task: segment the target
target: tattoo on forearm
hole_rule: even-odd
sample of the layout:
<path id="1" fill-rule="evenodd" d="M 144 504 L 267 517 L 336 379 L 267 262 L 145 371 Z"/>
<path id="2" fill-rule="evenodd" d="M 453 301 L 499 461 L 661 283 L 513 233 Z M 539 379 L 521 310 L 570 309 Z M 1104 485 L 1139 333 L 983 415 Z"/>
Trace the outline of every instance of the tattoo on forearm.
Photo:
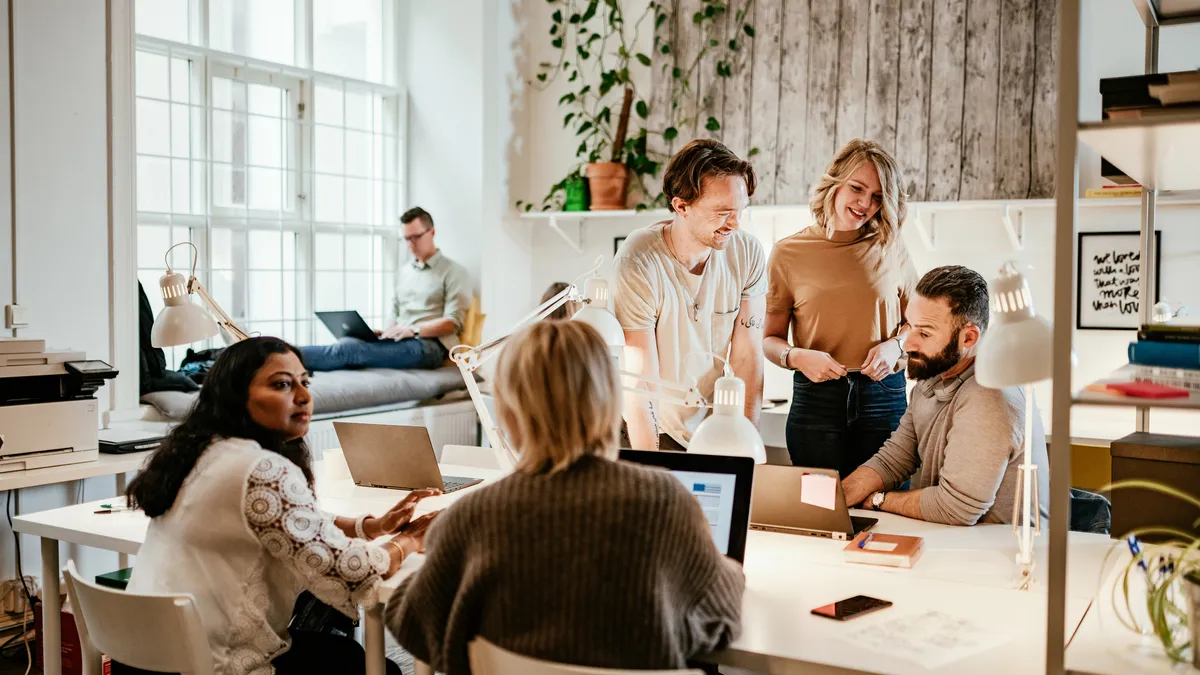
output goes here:
<path id="1" fill-rule="evenodd" d="M 765 319 L 751 315 L 745 318 L 739 317 L 738 321 L 740 325 L 747 329 L 754 328 L 759 329 L 763 328 Z"/>

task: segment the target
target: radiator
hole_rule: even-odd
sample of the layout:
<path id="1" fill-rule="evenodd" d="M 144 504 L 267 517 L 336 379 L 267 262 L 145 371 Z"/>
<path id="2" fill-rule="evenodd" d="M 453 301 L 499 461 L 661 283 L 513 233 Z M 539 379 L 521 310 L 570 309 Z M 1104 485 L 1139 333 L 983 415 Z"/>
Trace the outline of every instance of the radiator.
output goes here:
<path id="1" fill-rule="evenodd" d="M 462 400 L 447 403 L 420 406 L 387 412 L 342 417 L 337 420 L 327 419 L 311 423 L 306 439 L 314 460 L 320 460 L 325 449 L 341 447 L 333 426 L 333 421 L 344 421 L 426 427 L 439 460 L 444 445 L 458 445 L 477 446 L 479 442 L 478 418 L 471 400 Z"/>

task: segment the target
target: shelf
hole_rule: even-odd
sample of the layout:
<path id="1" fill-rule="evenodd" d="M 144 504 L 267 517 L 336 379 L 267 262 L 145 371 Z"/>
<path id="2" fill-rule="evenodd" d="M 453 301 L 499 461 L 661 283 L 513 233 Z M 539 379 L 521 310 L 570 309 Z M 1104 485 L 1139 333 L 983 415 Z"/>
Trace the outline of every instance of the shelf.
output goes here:
<path id="1" fill-rule="evenodd" d="M 1200 0 L 1132 0 L 1146 27 L 1177 25 L 1200 22 Z"/>
<path id="2" fill-rule="evenodd" d="M 1079 128 L 1079 139 L 1143 185 L 1161 190 L 1189 190 L 1200 188 L 1200 111 L 1189 110 L 1178 113 L 1140 120 L 1110 120 L 1102 122 L 1080 123 Z"/>
<path id="3" fill-rule="evenodd" d="M 1188 398 L 1158 399 L 1139 398 L 1091 391 L 1085 389 L 1076 393 L 1073 400 L 1074 404 L 1121 407 L 1200 410 L 1200 392 L 1193 391 Z M 1096 384 L 1105 384 L 1131 381 L 1133 377 L 1132 367 L 1126 366 L 1114 372 L 1113 377 L 1098 381 Z"/>

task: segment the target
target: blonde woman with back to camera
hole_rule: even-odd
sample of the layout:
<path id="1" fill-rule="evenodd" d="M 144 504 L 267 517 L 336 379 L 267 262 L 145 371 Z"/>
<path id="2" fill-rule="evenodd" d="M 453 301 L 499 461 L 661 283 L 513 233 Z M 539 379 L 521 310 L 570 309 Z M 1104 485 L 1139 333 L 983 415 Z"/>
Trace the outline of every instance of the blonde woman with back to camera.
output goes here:
<path id="1" fill-rule="evenodd" d="M 589 667 L 636 669 L 683 668 L 691 658 L 724 647 L 738 633 L 744 577 L 739 566 L 719 553 L 698 503 L 679 481 L 666 472 L 617 461 L 621 403 L 618 377 L 603 339 L 593 328 L 578 322 L 539 322 L 510 339 L 496 372 L 497 417 L 518 456 L 513 474 L 468 494 L 442 513 L 427 532 L 425 565 L 398 588 L 386 607 L 386 625 L 402 646 L 440 672 L 455 675 L 470 672 L 466 645 L 479 636 L 505 649 L 534 658 Z"/>
<path id="2" fill-rule="evenodd" d="M 905 310 L 918 278 L 899 231 L 906 214 L 906 197 L 897 163 L 877 142 L 854 139 L 839 150 L 814 189 L 810 204 L 815 224 L 775 244 L 768 267 L 767 309 L 763 345 L 765 360 L 795 372 L 793 396 L 785 433 L 793 465 L 837 469 L 843 477 L 874 455 L 897 427 L 907 405 L 904 371 Z"/>

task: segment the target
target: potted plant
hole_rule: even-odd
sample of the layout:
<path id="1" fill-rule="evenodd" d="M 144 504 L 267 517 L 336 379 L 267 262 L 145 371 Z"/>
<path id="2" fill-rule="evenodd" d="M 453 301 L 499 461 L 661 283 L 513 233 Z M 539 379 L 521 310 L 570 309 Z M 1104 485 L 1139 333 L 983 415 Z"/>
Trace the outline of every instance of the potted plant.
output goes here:
<path id="1" fill-rule="evenodd" d="M 1177 663 L 1185 660 L 1190 646 L 1192 664 L 1200 668 L 1200 538 L 1195 533 L 1169 527 L 1145 527 L 1126 534 L 1109 555 L 1125 546 L 1127 541 L 1132 541 L 1135 552 L 1119 572 L 1113 598 L 1115 614 L 1123 626 L 1139 634 L 1152 636 L 1160 643 L 1166 656 Z M 1109 485 L 1104 491 L 1134 488 L 1153 490 L 1182 500 L 1200 508 L 1200 498 L 1167 485 L 1145 480 L 1125 480 Z M 1165 539 L 1144 550 L 1137 547 L 1137 537 L 1149 536 Z M 1200 528 L 1200 519 L 1196 519 L 1193 528 Z M 1134 610 L 1139 607 L 1144 601 L 1144 612 Z"/>
<path id="2" fill-rule="evenodd" d="M 627 168 L 622 161 L 625 149 L 625 142 L 633 96 L 633 89 L 626 86 L 616 131 L 612 144 L 612 156 L 609 162 L 589 162 L 586 169 L 592 196 L 591 210 L 620 210 L 626 208 L 626 196 L 628 180 Z"/>

